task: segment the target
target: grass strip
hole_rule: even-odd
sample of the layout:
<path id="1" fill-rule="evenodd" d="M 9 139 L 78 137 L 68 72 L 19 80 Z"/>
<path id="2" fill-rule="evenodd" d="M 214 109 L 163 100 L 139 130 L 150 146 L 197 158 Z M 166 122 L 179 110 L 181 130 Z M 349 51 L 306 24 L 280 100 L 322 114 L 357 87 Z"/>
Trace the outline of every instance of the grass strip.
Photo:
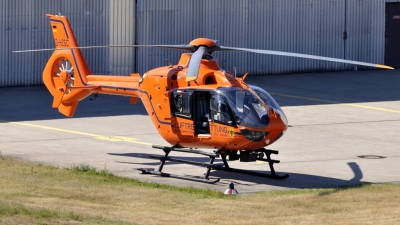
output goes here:
<path id="1" fill-rule="evenodd" d="M 400 184 L 364 184 L 336 188 L 316 189 L 293 189 L 289 190 L 261 192 L 253 194 L 230 196 L 224 195 L 218 191 L 208 189 L 186 188 L 141 181 L 136 179 L 117 177 L 106 169 L 100 170 L 87 165 L 74 166 L 67 169 L 61 169 L 56 167 L 25 163 L 6 158 L 0 156 L 0 224 L 139 224 L 291 224 L 400 224 Z"/>
<path id="2" fill-rule="evenodd" d="M 69 169 L 65 169 L 71 171 L 77 174 L 82 173 L 90 175 L 99 176 L 104 177 L 103 182 L 111 182 L 116 184 L 120 183 L 128 183 L 132 185 L 150 188 L 165 189 L 163 190 L 173 191 L 192 194 L 192 195 L 196 195 L 203 198 L 225 198 L 228 196 L 217 190 L 205 189 L 190 187 L 179 187 L 166 184 L 162 184 L 153 182 L 147 182 L 132 178 L 128 178 L 116 176 L 112 173 L 106 169 L 98 170 L 94 167 L 87 165 L 77 165 L 79 166 L 74 166 Z"/>

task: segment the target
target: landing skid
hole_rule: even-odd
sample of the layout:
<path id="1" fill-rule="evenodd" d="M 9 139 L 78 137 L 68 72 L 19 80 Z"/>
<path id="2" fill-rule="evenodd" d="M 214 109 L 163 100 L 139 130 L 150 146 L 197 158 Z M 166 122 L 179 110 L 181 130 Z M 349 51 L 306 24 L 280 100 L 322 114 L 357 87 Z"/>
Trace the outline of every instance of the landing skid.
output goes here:
<path id="1" fill-rule="evenodd" d="M 268 178 L 277 179 L 285 179 L 289 177 L 287 174 L 282 176 L 276 174 L 273 165 L 275 163 L 279 163 L 279 160 L 272 160 L 270 156 L 272 154 L 278 154 L 278 151 L 263 149 L 256 150 L 259 152 L 264 152 L 268 159 L 261 158 L 257 159 L 263 161 L 268 162 L 271 170 L 271 174 L 269 174 L 251 171 L 232 168 L 230 168 L 226 158 L 228 150 L 222 149 L 211 153 L 193 149 L 182 148 L 178 148 L 155 145 L 151 146 L 154 148 L 162 149 L 166 155 L 157 155 L 149 154 L 149 158 L 160 159 L 160 164 L 157 170 L 153 168 L 139 168 L 138 170 L 142 171 L 143 174 L 151 174 L 166 177 L 170 177 L 212 184 L 219 182 L 220 178 L 212 179 L 209 178 L 210 173 L 211 169 L 216 170 L 220 170 L 238 173 L 246 174 Z M 207 168 L 203 178 L 199 178 L 187 176 L 165 173 L 161 172 L 164 166 L 166 161 L 171 161 L 183 163 Z M 168 154 L 173 151 L 182 152 L 202 155 L 210 157 L 210 163 L 204 163 L 170 157 L 169 158 Z M 214 164 L 215 158 L 221 156 L 224 165 Z"/>
<path id="2" fill-rule="evenodd" d="M 276 173 L 273 165 L 274 163 L 278 163 L 281 161 L 277 160 L 272 160 L 270 155 L 273 154 L 278 154 L 278 151 L 265 149 L 261 149 L 257 150 L 260 152 L 264 152 L 267 157 L 267 159 L 261 158 L 256 160 L 268 162 L 271 172 L 270 174 L 263 173 L 246 170 L 231 168 L 227 162 L 226 158 L 227 154 L 226 153 L 222 154 L 221 155 L 222 160 L 224 165 L 214 165 L 213 169 L 216 170 L 230 171 L 231 172 L 246 174 L 250 175 L 263 177 L 280 180 L 288 178 L 290 176 L 287 174 L 282 176 L 277 174 Z"/>

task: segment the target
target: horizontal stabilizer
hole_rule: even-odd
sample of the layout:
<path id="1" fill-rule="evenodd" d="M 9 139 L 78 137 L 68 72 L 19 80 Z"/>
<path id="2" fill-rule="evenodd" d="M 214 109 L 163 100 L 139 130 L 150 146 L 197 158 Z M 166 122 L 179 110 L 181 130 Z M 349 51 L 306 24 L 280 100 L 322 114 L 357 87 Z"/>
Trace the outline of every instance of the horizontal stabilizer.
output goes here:
<path id="1" fill-rule="evenodd" d="M 68 117 L 72 117 L 74 114 L 76 110 L 78 103 L 78 101 L 70 103 L 61 103 L 58 107 L 59 112 Z"/>

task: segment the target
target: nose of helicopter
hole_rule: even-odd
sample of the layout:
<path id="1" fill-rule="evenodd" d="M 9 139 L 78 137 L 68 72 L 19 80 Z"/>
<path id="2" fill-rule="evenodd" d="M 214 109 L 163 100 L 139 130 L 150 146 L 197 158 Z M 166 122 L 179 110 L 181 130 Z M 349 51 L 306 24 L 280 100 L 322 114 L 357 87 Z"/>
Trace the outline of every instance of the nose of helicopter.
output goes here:
<path id="1" fill-rule="evenodd" d="M 285 114 L 282 110 L 277 110 L 277 113 L 279 113 L 281 119 L 284 124 L 286 129 L 284 130 L 286 131 L 289 125 L 288 124 L 288 120 Z"/>
<path id="2" fill-rule="evenodd" d="M 275 111 L 278 116 L 280 125 L 276 125 L 279 126 L 275 129 L 280 133 L 276 133 L 274 134 L 278 136 L 274 136 L 276 137 L 272 139 L 272 140 L 268 138 L 266 139 L 266 143 L 267 145 L 271 144 L 279 139 L 284 135 L 288 128 L 288 120 L 286 116 L 282 110 L 280 109 L 278 109 Z M 278 128 L 279 127 L 281 128 Z"/>

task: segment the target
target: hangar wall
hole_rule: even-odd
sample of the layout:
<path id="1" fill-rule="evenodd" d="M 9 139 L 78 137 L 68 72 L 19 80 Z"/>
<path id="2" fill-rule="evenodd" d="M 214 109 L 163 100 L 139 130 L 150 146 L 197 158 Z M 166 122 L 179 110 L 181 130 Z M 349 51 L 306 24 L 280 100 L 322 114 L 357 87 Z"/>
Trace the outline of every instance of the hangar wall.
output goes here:
<path id="1" fill-rule="evenodd" d="M 162 1 L 158 4 L 154 4 L 155 1 L 139 0 L 137 4 L 137 42 L 143 44 L 185 44 L 197 37 L 207 37 L 217 40 L 219 45 L 293 52 L 377 63 L 383 63 L 384 55 L 385 0 L 255 0 L 212 0 L 194 1 L 178 0 Z M 355 68 L 351 65 L 279 56 L 268 56 L 256 54 L 227 52 L 229 53 L 217 53 L 222 68 L 233 71 L 235 67 L 240 75 L 246 72 L 255 75 L 317 71 L 348 70 Z M 173 63 L 180 55 L 170 50 L 154 49 L 138 49 L 138 69 L 141 73 L 156 66 L 162 65 L 164 59 L 169 58 Z"/>
<path id="2" fill-rule="evenodd" d="M 0 87 L 9 86 L 19 86 L 42 85 L 42 72 L 52 52 L 20 53 L 11 53 L 15 50 L 54 48 L 54 42 L 47 14 L 60 14 L 68 16 L 78 42 L 79 46 L 119 44 L 134 44 L 135 16 L 135 1 L 127 0 L 43 0 L 0 0 Z M 121 51 L 121 49 L 95 49 L 91 50 L 82 50 L 94 74 L 130 74 L 134 69 L 134 53 L 132 49 Z"/>
<path id="3" fill-rule="evenodd" d="M 186 44 L 196 37 L 206 37 L 218 40 L 218 45 L 286 51 L 377 63 L 384 63 L 385 25 L 385 2 L 396 2 L 400 0 L 227 0 L 46 0 L 0 0 L 0 7 L 0 76 L 0 87 L 11 86 L 42 85 L 41 73 L 52 52 L 13 54 L 12 50 L 48 48 L 53 48 L 54 44 L 46 13 L 67 15 L 69 19 L 80 46 L 97 45 L 136 44 Z M 94 74 L 123 74 L 128 75 L 132 72 L 143 73 L 154 67 L 166 65 L 165 58 L 174 63 L 178 61 L 181 52 L 176 50 L 156 49 L 115 49 L 102 49 L 82 50 Z M 220 61 L 220 66 L 224 69 L 232 71 L 236 68 L 238 74 L 248 73 L 255 75 L 317 71 L 348 70 L 355 69 L 354 66 L 313 60 L 245 53 L 226 52 L 214 54 Z"/>

